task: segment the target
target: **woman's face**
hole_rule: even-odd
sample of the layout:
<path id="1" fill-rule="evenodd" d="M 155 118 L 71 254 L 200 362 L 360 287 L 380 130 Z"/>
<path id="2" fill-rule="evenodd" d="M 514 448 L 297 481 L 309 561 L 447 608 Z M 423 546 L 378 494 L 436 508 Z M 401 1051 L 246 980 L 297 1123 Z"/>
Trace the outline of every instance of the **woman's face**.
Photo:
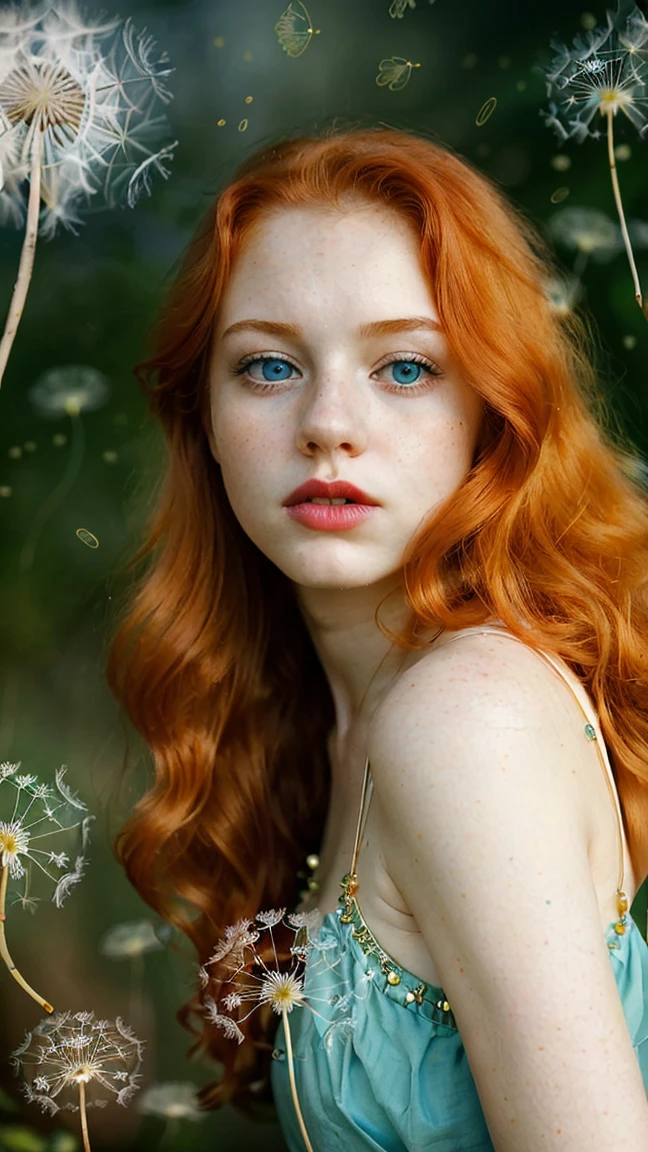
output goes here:
<path id="1" fill-rule="evenodd" d="M 408 223 L 384 207 L 362 206 L 340 212 L 331 208 L 281 209 L 266 215 L 241 248 L 219 310 L 210 366 L 211 408 L 210 444 L 235 516 L 250 539 L 292 582 L 305 587 L 350 588 L 375 584 L 399 571 L 404 548 L 428 515 L 460 486 L 471 466 L 480 424 L 482 399 L 462 378 L 438 324 L 434 303 L 420 267 L 416 234 Z M 310 479 L 349 481 L 376 503 L 353 527 L 326 528 L 296 519 L 285 504 L 292 491 Z"/>

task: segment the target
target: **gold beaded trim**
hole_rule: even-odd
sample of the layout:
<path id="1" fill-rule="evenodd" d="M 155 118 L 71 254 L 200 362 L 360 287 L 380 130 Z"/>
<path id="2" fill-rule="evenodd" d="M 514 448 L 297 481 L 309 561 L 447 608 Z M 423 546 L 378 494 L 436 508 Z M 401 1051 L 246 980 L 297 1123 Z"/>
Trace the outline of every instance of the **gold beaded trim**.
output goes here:
<path id="1" fill-rule="evenodd" d="M 614 932 L 620 936 L 625 934 L 627 927 L 628 919 L 626 914 L 629 906 L 627 896 L 619 887 L 616 894 L 617 898 L 617 912 L 620 919 L 612 925 Z M 615 941 L 608 941 L 608 949 L 618 949 L 621 945 Z"/>
<path id="2" fill-rule="evenodd" d="M 357 875 L 353 873 L 347 873 L 340 882 L 343 892 L 339 899 L 342 909 L 339 918 L 342 923 L 355 924 L 352 934 L 366 955 L 375 955 L 378 959 L 381 973 L 385 976 L 388 985 L 395 988 L 401 984 L 403 971 L 381 948 L 361 915 L 355 895 L 359 885 Z M 408 989 L 403 998 L 405 1005 L 415 1002 L 420 1006 L 426 999 L 436 1011 L 435 1018 L 440 1022 L 456 1029 L 456 1022 L 450 1005 L 443 995 L 439 999 L 436 994 L 439 990 L 421 982 L 413 989 Z"/>

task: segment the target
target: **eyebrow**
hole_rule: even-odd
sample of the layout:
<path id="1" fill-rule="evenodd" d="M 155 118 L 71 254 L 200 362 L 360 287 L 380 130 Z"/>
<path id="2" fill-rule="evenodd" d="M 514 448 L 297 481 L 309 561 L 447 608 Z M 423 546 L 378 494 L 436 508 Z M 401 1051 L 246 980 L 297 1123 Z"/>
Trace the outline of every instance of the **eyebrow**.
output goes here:
<path id="1" fill-rule="evenodd" d="M 409 332 L 421 329 L 437 332 L 443 332 L 441 324 L 429 317 L 421 316 L 383 320 L 368 323 L 359 327 L 358 331 L 359 337 L 367 337 L 404 332 Z M 286 338 L 300 338 L 303 331 L 297 326 L 281 322 L 252 319 L 247 319 L 233 323 L 223 334 L 222 339 L 247 329 L 253 330 Z"/>

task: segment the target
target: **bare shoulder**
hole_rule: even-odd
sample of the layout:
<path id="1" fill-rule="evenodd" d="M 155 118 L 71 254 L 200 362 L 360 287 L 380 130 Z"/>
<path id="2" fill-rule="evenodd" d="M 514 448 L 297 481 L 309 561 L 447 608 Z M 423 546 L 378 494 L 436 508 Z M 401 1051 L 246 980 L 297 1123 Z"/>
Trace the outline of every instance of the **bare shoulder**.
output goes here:
<path id="1" fill-rule="evenodd" d="M 568 685 L 541 655 L 507 635 L 471 634 L 431 650 L 397 681 L 374 721 L 369 751 L 375 783 L 394 787 L 393 761 L 395 757 L 407 774 L 406 764 L 425 766 L 428 761 L 419 757 L 423 745 L 440 754 L 443 761 L 450 758 L 459 771 L 464 760 L 471 775 L 475 767 L 475 753 L 494 740 L 506 756 L 501 737 L 523 745 L 532 744 L 543 751 L 549 771 L 583 752 L 583 717 Z M 566 773 L 566 784 L 576 798 L 576 771 Z"/>
<path id="2" fill-rule="evenodd" d="M 648 1125 L 648 1101 L 601 928 L 599 908 L 589 866 L 587 829 L 572 772 L 573 759 L 585 745 L 582 716 L 567 684 L 537 653 L 507 637 L 472 634 L 430 653 L 402 678 L 379 712 L 369 751 L 392 879 L 406 898 L 454 1013 L 497 1152 L 555 1152 L 592 1146 L 599 1152 L 613 1152 L 622 1125 L 626 1151 L 643 1149 Z"/>

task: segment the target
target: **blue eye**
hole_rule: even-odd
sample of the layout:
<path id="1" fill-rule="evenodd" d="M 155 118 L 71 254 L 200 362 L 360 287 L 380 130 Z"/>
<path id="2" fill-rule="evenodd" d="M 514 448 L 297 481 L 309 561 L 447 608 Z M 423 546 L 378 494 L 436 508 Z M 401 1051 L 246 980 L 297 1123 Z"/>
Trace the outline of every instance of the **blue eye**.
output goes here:
<path id="1" fill-rule="evenodd" d="M 261 361 L 263 378 L 269 381 L 288 379 L 288 375 L 282 375 L 283 369 L 292 370 L 293 366 L 286 361 L 276 358 L 265 358 Z"/>
<path id="2" fill-rule="evenodd" d="M 414 361 L 400 360 L 391 362 L 391 364 L 386 366 L 402 373 L 401 377 L 396 377 L 396 382 L 404 385 L 417 382 L 424 366 Z"/>

